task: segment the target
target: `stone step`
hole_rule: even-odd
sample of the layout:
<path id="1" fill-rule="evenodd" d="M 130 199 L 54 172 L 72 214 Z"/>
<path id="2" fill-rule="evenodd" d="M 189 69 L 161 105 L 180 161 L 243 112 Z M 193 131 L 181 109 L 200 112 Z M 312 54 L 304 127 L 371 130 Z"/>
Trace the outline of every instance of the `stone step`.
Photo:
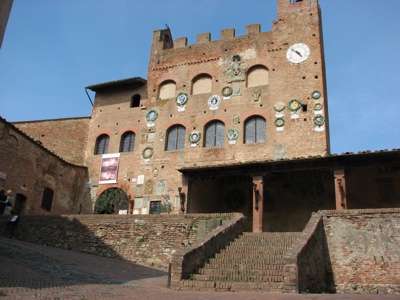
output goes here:
<path id="1" fill-rule="evenodd" d="M 242 270 L 234 269 L 219 269 L 203 268 L 199 270 L 199 274 L 202 275 L 230 275 L 253 276 L 283 276 L 283 266 L 275 265 L 271 265 L 273 266 L 266 266 L 269 267 L 261 270 L 259 269 L 246 269 Z"/>
<path id="2" fill-rule="evenodd" d="M 282 260 L 278 261 L 268 261 L 260 260 L 257 262 L 247 262 L 225 263 L 209 263 L 205 264 L 204 268 L 211 269 L 229 269 L 248 270 L 266 270 L 272 265 L 283 265 L 283 261 Z"/>
<path id="3" fill-rule="evenodd" d="M 207 281 L 183 280 L 180 289 L 184 291 L 186 290 L 217 291 L 241 291 L 245 290 L 250 291 L 262 291 L 277 292 L 281 292 L 284 285 L 283 282 L 236 282 L 224 281 L 226 282 Z"/>
<path id="4" fill-rule="evenodd" d="M 237 275 L 211 275 L 193 274 L 192 277 L 193 280 L 208 281 L 232 281 L 236 282 L 240 281 L 247 282 L 282 282 L 283 280 L 283 276 L 265 276 Z"/>
<path id="5" fill-rule="evenodd" d="M 264 257 L 267 255 L 271 255 L 276 256 L 283 255 L 286 251 L 286 249 L 272 250 L 246 250 L 248 249 L 241 250 L 233 249 L 229 248 L 215 255 L 215 258 L 225 258 L 237 256 L 256 257 Z"/>
<path id="6" fill-rule="evenodd" d="M 300 233 L 289 232 L 289 233 L 245 233 L 234 241 L 219 253 L 215 254 L 215 257 L 210 259 L 198 273 L 191 275 L 191 280 L 182 280 L 181 290 L 196 290 L 231 291 L 247 290 L 252 291 L 265 291 L 276 292 L 281 291 L 284 285 L 283 268 L 283 258 L 284 254 L 293 244 L 300 235 Z"/>
<path id="7" fill-rule="evenodd" d="M 281 255 L 265 255 L 259 258 L 243 257 L 238 257 L 216 258 L 211 258 L 208 263 L 211 264 L 221 264 L 225 265 L 234 264 L 258 264 L 263 261 L 265 265 L 272 264 L 272 265 L 281 264 L 283 261 L 283 256 Z"/>

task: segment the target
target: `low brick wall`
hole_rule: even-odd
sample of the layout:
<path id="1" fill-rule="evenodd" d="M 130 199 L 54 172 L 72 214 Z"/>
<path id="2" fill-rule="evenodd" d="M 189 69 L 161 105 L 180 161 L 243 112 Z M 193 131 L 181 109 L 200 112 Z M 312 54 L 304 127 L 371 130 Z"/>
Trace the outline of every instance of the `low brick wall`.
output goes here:
<path id="1" fill-rule="evenodd" d="M 101 256 L 116 258 L 158 267 L 168 267 L 170 259 L 174 252 L 194 244 L 197 240 L 198 220 L 217 217 L 221 218 L 233 216 L 229 214 L 188 214 L 186 215 L 73 215 L 20 216 L 17 223 L 13 227 L 11 238 L 39 244 L 93 254 Z M 0 236 L 9 237 L 9 229 L 6 216 L 0 216 Z"/>
<path id="2" fill-rule="evenodd" d="M 400 207 L 390 209 L 371 209 L 336 211 L 321 211 L 327 239 L 327 258 L 331 267 L 328 271 L 328 288 L 331 292 L 359 294 L 369 293 L 376 294 L 400 294 Z"/>
<path id="3" fill-rule="evenodd" d="M 286 253 L 284 257 L 284 280 L 285 286 L 283 292 L 290 293 L 313 292 L 311 293 L 324 292 L 326 289 L 324 241 L 324 231 L 322 219 L 322 216 L 318 214 L 313 214 L 298 240 L 293 245 Z"/>
<path id="4" fill-rule="evenodd" d="M 189 276 L 200 268 L 206 260 L 212 257 L 222 249 L 224 248 L 232 241 L 246 230 L 246 217 L 243 215 L 238 213 L 229 220 L 218 227 L 213 231 L 201 238 L 194 244 L 173 254 L 172 257 L 170 269 L 170 287 L 174 289 L 179 289 L 181 280 L 189 278 Z"/>
<path id="5" fill-rule="evenodd" d="M 288 293 L 317 292 L 326 292 L 344 294 L 400 294 L 400 209 L 396 208 L 389 209 L 337 210 L 321 211 L 312 215 L 301 236 L 284 256 L 284 280 L 285 284 L 284 291 Z"/>

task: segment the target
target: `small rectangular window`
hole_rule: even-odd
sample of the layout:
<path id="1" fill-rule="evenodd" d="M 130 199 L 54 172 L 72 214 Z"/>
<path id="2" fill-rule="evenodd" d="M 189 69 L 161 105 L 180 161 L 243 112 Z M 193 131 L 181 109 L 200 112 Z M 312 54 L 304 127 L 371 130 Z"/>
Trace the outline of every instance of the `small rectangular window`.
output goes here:
<path id="1" fill-rule="evenodd" d="M 53 190 L 47 187 L 45 187 L 43 193 L 43 195 L 41 204 L 41 208 L 42 208 L 48 211 L 51 211 L 52 204 L 54 192 Z"/>
<path id="2" fill-rule="evenodd" d="M 150 209 L 149 213 L 151 214 L 155 214 L 159 213 L 159 208 L 161 204 L 161 201 L 150 201 Z"/>

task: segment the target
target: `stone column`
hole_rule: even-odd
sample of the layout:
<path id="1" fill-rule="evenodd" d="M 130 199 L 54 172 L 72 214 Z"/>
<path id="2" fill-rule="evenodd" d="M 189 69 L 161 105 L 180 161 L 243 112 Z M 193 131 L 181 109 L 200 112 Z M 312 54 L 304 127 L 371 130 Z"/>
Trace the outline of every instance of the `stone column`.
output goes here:
<path id="1" fill-rule="evenodd" d="M 344 169 L 339 169 L 341 170 L 334 170 L 334 178 L 335 190 L 336 206 L 336 210 L 342 210 L 347 209 L 346 185 L 345 178 L 345 173 Z"/>
<path id="2" fill-rule="evenodd" d="M 252 231 L 255 232 L 262 232 L 263 228 L 263 177 L 261 176 L 253 176 L 253 222 Z"/>

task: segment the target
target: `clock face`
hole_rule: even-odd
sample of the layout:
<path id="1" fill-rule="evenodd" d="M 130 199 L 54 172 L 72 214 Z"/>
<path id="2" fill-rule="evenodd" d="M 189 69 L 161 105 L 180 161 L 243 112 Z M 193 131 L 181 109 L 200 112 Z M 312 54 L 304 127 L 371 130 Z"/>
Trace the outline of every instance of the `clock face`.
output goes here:
<path id="1" fill-rule="evenodd" d="M 287 51 L 286 56 L 289 61 L 297 64 L 303 62 L 309 57 L 310 53 L 310 49 L 306 44 L 302 43 L 298 43 L 296 44 L 292 44 Z"/>

